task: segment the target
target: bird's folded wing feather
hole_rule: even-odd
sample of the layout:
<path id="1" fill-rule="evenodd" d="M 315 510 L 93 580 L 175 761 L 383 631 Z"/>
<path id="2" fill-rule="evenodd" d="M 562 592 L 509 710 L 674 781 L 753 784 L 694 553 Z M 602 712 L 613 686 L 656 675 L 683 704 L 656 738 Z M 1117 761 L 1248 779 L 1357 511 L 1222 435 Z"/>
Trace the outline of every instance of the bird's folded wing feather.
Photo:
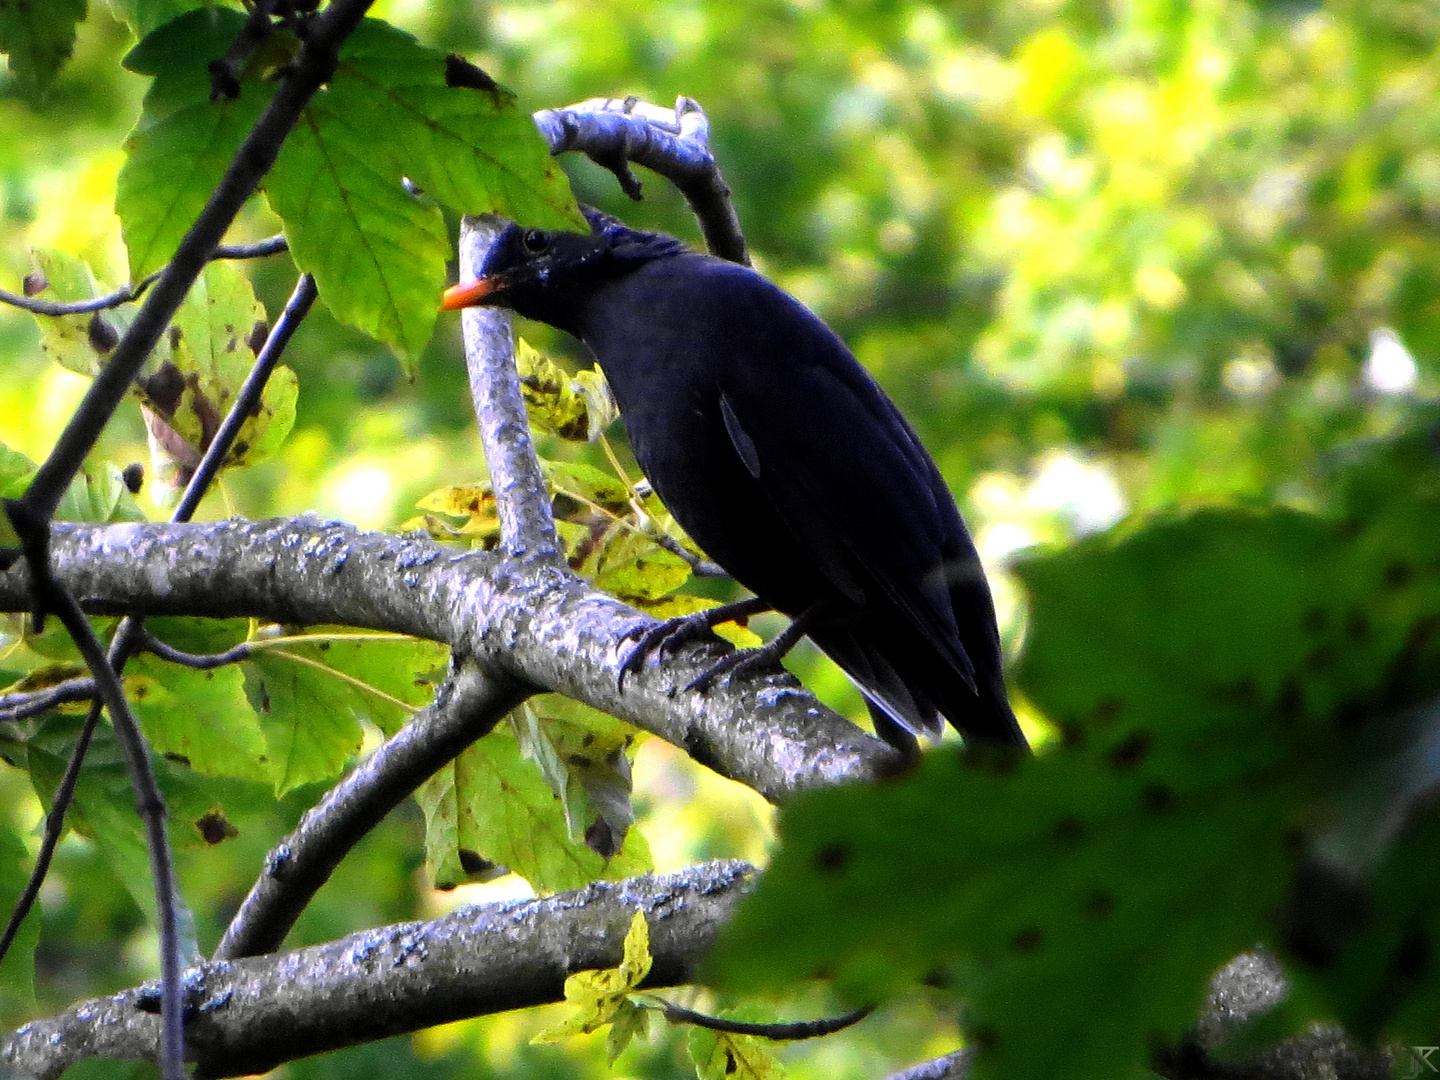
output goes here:
<path id="1" fill-rule="evenodd" d="M 722 410 L 736 450 L 782 516 L 831 581 L 852 599 L 869 578 L 921 629 L 973 687 L 974 667 L 961 642 L 949 596 L 950 574 L 967 568 L 948 565 L 972 550 L 932 462 L 895 407 L 829 331 L 816 320 L 802 335 L 785 334 L 792 352 L 776 365 L 736 365 L 729 388 L 722 383 Z"/>

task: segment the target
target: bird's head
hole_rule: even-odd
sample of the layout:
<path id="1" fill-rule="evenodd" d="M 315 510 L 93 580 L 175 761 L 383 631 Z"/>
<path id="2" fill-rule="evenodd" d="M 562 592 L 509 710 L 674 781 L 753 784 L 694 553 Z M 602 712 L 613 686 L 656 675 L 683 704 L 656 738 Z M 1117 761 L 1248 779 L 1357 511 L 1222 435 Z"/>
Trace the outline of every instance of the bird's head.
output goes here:
<path id="1" fill-rule="evenodd" d="M 682 242 L 669 235 L 634 231 L 617 219 L 583 205 L 582 211 L 592 227 L 589 234 L 526 228 L 510 223 L 495 241 L 476 280 L 451 286 L 444 294 L 442 310 L 453 310 L 476 305 L 508 306 L 522 315 L 573 331 L 574 311 L 600 284 L 619 277 L 654 259 L 680 254 L 688 250 Z"/>

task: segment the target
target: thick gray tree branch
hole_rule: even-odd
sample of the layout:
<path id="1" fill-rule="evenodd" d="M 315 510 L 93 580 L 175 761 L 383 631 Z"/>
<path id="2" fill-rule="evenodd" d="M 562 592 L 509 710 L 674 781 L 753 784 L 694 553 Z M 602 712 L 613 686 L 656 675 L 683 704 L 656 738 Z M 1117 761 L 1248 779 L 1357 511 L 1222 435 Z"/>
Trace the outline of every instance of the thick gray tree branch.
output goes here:
<path id="1" fill-rule="evenodd" d="M 232 521 L 191 525 L 147 523 L 55 526 L 51 560 L 58 578 L 91 612 L 258 617 L 299 625 L 338 624 L 408 633 L 451 645 L 461 657 L 472 656 L 481 669 L 536 689 L 554 690 L 627 720 L 686 750 L 696 760 L 774 801 L 804 788 L 880 775 L 894 764 L 894 751 L 820 704 L 787 673 L 746 677 L 699 694 L 682 688 L 720 655 L 720 644 L 687 646 L 662 666 L 649 665 L 617 688 L 618 663 L 625 650 L 624 632 L 648 618 L 552 565 L 444 547 L 425 538 L 366 533 L 344 524 L 306 517 L 262 522 Z M 29 607 L 28 574 L 19 564 L 0 576 L 0 610 L 19 611 Z"/>
<path id="2" fill-rule="evenodd" d="M 503 549 L 513 557 L 558 560 L 561 554 L 546 485 L 537 460 L 514 358 L 514 343 L 510 311 L 499 307 L 477 306 L 462 311 L 462 324 L 469 381 L 491 483 L 496 497 Z M 508 222 L 501 218 L 488 216 L 467 216 L 462 222 L 459 241 L 459 271 L 462 282 L 477 279 L 490 248 Z"/>
<path id="3" fill-rule="evenodd" d="M 463 1018 L 562 1000 L 564 979 L 576 971 L 617 966 L 627 928 L 637 909 L 646 914 L 654 963 L 646 985 L 659 987 L 685 983 L 752 880 L 753 869 L 740 861 L 719 861 L 671 874 L 600 883 L 545 899 L 464 908 L 440 919 L 375 928 L 308 949 L 230 962 L 211 962 L 185 973 L 187 1050 L 200 1078 L 261 1073 L 285 1061 Z M 71 1064 L 88 1057 L 137 1058 L 153 1056 L 159 1029 L 153 984 L 79 1004 L 54 1017 L 26 1025 L 6 1038 L 0 1050 L 4 1073 L 52 1080 Z"/>
<path id="4" fill-rule="evenodd" d="M 748 266 L 751 261 L 727 185 L 708 146 L 709 124 L 703 109 L 691 98 L 680 96 L 672 110 L 630 98 L 597 98 L 559 109 L 546 109 L 534 114 L 535 123 L 555 156 L 570 149 L 584 153 L 598 164 L 614 172 L 623 189 L 632 199 L 640 199 L 640 184 L 628 166 L 632 162 L 643 165 L 670 181 L 682 192 L 699 222 L 708 248 L 714 255 Z"/>

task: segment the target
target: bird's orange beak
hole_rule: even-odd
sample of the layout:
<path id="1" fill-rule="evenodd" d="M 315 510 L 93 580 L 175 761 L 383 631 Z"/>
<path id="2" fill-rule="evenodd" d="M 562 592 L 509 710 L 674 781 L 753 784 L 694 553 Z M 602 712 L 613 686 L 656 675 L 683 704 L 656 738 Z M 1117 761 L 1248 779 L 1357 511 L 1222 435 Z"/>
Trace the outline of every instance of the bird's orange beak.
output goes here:
<path id="1" fill-rule="evenodd" d="M 503 283 L 499 276 L 478 279 L 469 283 L 457 284 L 446 289 L 442 301 L 441 310 L 450 311 L 480 304 L 487 297 L 499 290 Z"/>

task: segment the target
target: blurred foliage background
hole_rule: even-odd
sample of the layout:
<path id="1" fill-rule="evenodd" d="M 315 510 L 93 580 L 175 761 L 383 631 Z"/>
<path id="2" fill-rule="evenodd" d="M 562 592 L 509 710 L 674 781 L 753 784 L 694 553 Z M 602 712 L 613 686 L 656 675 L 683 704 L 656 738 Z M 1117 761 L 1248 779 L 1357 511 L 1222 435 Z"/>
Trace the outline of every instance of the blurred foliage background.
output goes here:
<path id="1" fill-rule="evenodd" d="M 1213 505 L 1316 506 L 1318 466 L 1338 443 L 1392 432 L 1436 387 L 1440 337 L 1440 114 L 1440 9 L 1425 0 L 968 0 L 951 4 L 753 0 L 499 2 L 382 0 L 373 13 L 477 62 L 535 110 L 601 95 L 699 99 L 758 266 L 835 326 L 916 425 L 958 497 L 995 578 L 1006 644 L 1023 650 L 1025 598 L 1003 568 L 1014 551 L 1105 529 L 1132 513 Z M 256 517 L 311 511 L 393 529 L 430 489 L 476 480 L 480 469 L 455 320 L 442 320 L 412 383 L 386 351 L 316 311 L 286 357 L 301 381 L 296 431 L 277 459 L 230 476 L 206 512 Z M 125 259 L 112 201 L 125 138 L 147 83 L 118 64 L 135 39 L 105 0 L 91 0 L 68 65 L 39 97 L 12 70 L 0 74 L 0 286 L 17 291 L 35 244 L 84 256 L 110 286 L 125 280 Z M 142 915 L 89 842 L 70 836 L 46 888 L 35 1003 L 8 1001 L 6 1020 L 134 983 L 156 969 Z M 500 1016 L 292 1065 L 281 1071 L 297 1079 L 383 1070 L 394 1077 L 607 1076 L 601 1046 L 530 1047 L 544 1017 Z M 642 828 L 662 870 L 722 854 L 764 860 L 768 808 L 652 740 L 636 764 Z M 300 944 L 506 891 L 506 882 L 434 894 L 423 879 L 420 812 L 408 806 L 349 858 L 291 938 Z M 918 990 L 854 1033 L 785 1051 L 795 1077 L 867 1078 L 952 1048 L 959 1036 L 944 1002 Z M 32 317 L 0 308 L 0 442 L 43 458 L 85 381 L 42 360 Z M 236 823 L 241 837 L 182 857 L 182 879 L 208 949 L 273 842 L 317 795 L 304 788 Z M 566 161 L 577 195 L 636 224 L 699 239 L 681 199 L 652 176 L 638 205 L 589 162 Z M 688 1076 L 674 1036 L 624 1054 L 618 1076 Z M 20 834 L 32 837 L 42 811 L 22 774 L 0 772 L 0 805 Z M 829 702 L 859 717 L 860 698 L 816 655 L 798 653 L 792 665 Z M 148 457 L 134 407 L 116 421 L 100 452 L 120 464 Z M 246 267 L 273 317 L 289 292 L 293 272 L 283 257 Z M 834 1004 L 817 988 L 782 1004 L 787 1014 L 813 1015 Z M 237 239 L 269 235 L 276 223 L 257 207 L 237 227 Z M 575 346 L 542 327 L 524 328 L 530 340 L 581 360 Z M 557 443 L 541 450 L 558 458 L 583 452 Z M 113 1064 L 76 1074 L 121 1075 Z"/>

